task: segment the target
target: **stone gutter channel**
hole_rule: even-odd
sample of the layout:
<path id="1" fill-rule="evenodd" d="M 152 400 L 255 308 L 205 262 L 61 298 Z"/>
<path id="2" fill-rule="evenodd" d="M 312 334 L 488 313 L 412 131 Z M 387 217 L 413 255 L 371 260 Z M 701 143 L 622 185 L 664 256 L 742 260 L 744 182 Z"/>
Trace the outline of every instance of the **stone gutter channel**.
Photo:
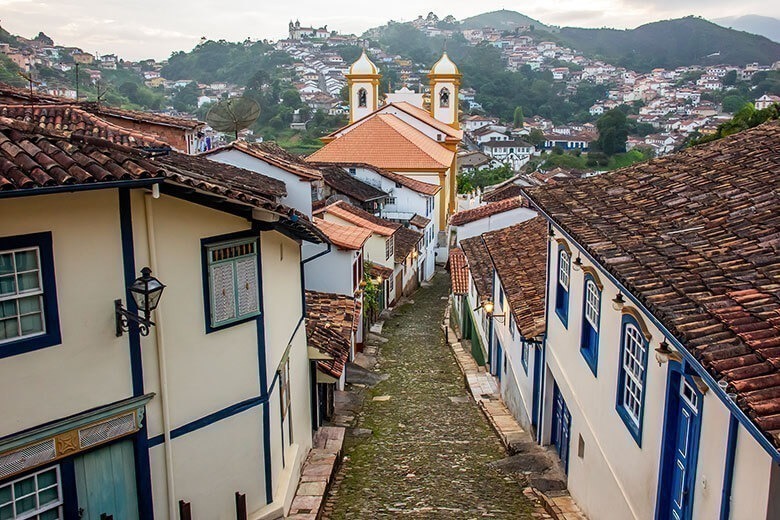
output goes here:
<path id="1" fill-rule="evenodd" d="M 524 495 L 541 506 L 549 517 L 555 520 L 588 520 L 566 489 L 565 476 L 557 461 L 550 451 L 538 445 L 517 421 L 506 406 L 501 397 L 499 383 L 494 376 L 478 365 L 468 350 L 464 348 L 456 332 L 450 322 L 451 301 L 445 311 L 442 327 L 449 346 L 463 374 L 466 387 L 511 457 L 495 463 L 496 469 L 511 472 L 519 472 L 525 474 L 530 485 L 523 490 Z"/>

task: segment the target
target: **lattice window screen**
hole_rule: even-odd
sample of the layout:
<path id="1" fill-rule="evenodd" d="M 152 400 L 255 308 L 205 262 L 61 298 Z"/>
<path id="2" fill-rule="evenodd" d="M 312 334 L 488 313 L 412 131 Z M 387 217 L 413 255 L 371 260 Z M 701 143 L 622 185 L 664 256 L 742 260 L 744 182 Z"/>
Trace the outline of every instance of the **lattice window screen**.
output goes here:
<path id="1" fill-rule="evenodd" d="M 214 322 L 218 323 L 232 319 L 236 317 L 234 275 L 234 264 L 231 262 L 214 265 L 210 266 L 210 272 L 212 288 L 212 313 Z"/>
<path id="2" fill-rule="evenodd" d="M 0 479 L 19 472 L 25 469 L 34 467 L 49 460 L 53 460 L 56 456 L 54 439 L 48 439 L 46 441 L 31 445 L 24 448 L 0 457 Z"/>
<path id="3" fill-rule="evenodd" d="M 133 413 L 130 413 L 93 426 L 82 429 L 78 431 L 80 445 L 83 449 L 120 436 L 135 430 L 135 417 Z"/>
<path id="4" fill-rule="evenodd" d="M 253 257 L 237 260 L 236 265 L 238 288 L 238 312 L 239 316 L 243 316 L 255 313 L 259 310 L 259 303 L 258 299 L 259 293 L 258 283 L 257 260 Z"/>

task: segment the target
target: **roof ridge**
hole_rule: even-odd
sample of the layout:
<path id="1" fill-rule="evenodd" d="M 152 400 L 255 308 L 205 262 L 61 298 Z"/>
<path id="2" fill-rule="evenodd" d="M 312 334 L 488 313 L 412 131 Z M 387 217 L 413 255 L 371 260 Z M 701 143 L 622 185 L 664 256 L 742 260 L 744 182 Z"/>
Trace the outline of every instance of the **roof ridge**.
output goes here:
<path id="1" fill-rule="evenodd" d="M 395 126 L 396 123 L 391 123 L 385 119 L 391 117 L 400 124 L 406 125 L 411 131 L 419 134 L 426 139 L 430 139 L 429 137 L 393 114 L 378 114 L 378 117 L 385 121 L 387 125 L 392 127 L 393 131 L 395 132 L 408 142 L 415 146 L 432 159 L 437 162 L 439 161 L 426 150 L 412 140 Z"/>

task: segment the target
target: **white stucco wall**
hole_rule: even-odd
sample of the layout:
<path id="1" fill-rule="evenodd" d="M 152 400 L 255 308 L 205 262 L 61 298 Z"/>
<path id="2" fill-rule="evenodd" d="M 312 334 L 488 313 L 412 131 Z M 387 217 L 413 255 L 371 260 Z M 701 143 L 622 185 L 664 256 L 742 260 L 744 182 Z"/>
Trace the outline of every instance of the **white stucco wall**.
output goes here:
<path id="1" fill-rule="evenodd" d="M 312 212 L 312 187 L 311 182 L 243 152 L 231 149 L 227 149 L 207 155 L 207 159 L 235 166 L 274 178 L 284 182 L 287 189 L 287 196 L 282 198 L 281 202 L 300 211 L 311 218 Z"/>
<path id="2" fill-rule="evenodd" d="M 457 245 L 461 241 L 487 232 L 505 228 L 533 218 L 537 216 L 536 211 L 526 208 L 517 208 L 458 226 L 452 226 L 456 233 Z"/>
<path id="3" fill-rule="evenodd" d="M 329 253 L 310 261 L 305 264 L 305 273 L 306 289 L 311 290 L 353 296 L 354 292 L 352 285 L 352 268 L 356 252 L 349 250 L 342 250 L 334 245 Z M 303 246 L 303 258 L 309 258 L 324 250 L 322 245 L 305 244 Z"/>

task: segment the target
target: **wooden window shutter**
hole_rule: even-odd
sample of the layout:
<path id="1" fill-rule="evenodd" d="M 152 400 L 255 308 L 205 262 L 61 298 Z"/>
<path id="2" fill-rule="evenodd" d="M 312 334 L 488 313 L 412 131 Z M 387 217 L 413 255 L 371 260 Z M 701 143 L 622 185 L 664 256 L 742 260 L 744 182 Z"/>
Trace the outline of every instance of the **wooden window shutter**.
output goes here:
<path id="1" fill-rule="evenodd" d="M 254 314 L 259 311 L 259 286 L 258 281 L 257 258 L 253 255 L 252 257 L 240 259 L 236 261 L 236 275 L 238 285 L 237 290 L 238 296 L 237 300 L 238 310 L 238 316 L 244 316 Z"/>
<path id="2" fill-rule="evenodd" d="M 210 266 L 210 274 L 212 289 L 212 320 L 213 324 L 217 324 L 236 318 L 236 297 L 234 277 L 234 265 L 231 261 Z"/>

